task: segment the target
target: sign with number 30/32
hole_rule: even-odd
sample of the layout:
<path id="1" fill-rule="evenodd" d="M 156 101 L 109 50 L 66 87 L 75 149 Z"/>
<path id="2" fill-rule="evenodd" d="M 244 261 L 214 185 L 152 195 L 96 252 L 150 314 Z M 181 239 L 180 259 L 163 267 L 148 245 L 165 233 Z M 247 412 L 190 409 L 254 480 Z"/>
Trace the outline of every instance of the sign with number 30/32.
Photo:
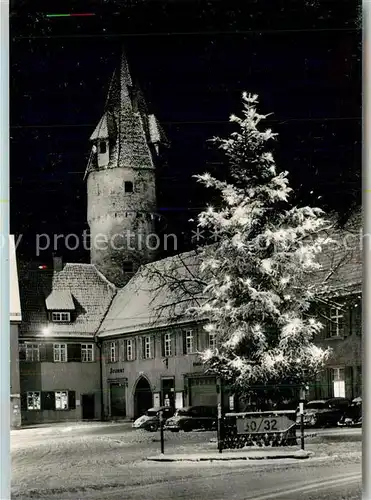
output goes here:
<path id="1" fill-rule="evenodd" d="M 285 432 L 296 423 L 292 421 L 285 416 L 278 416 L 276 417 L 255 417 L 237 418 L 237 434 L 247 434 L 270 433 Z"/>

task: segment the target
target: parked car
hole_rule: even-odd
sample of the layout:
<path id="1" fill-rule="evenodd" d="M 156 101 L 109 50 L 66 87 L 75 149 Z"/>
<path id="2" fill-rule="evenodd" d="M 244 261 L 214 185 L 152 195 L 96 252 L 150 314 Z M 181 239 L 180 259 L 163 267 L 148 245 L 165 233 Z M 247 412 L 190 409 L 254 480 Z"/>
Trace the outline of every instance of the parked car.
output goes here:
<path id="1" fill-rule="evenodd" d="M 357 396 L 352 402 L 338 422 L 338 426 L 358 427 L 362 426 L 362 398 Z"/>
<path id="2" fill-rule="evenodd" d="M 154 407 L 147 410 L 145 414 L 140 417 L 133 422 L 132 427 L 138 429 L 143 429 L 154 432 L 157 431 L 160 425 L 160 411 L 163 411 L 163 417 L 166 421 L 170 417 L 174 415 L 174 409 L 171 407 Z"/>
<path id="3" fill-rule="evenodd" d="M 304 407 L 304 425 L 307 427 L 315 427 L 331 425 L 336 425 L 340 419 L 344 414 L 349 406 L 350 403 L 348 399 L 338 397 L 329 399 L 309 401 Z M 296 423 L 300 426 L 301 419 L 300 415 L 298 412 Z"/>
<path id="4" fill-rule="evenodd" d="M 165 423 L 164 428 L 173 432 L 177 432 L 180 430 L 187 432 L 197 429 L 211 430 L 216 428 L 217 422 L 217 408 L 212 406 L 190 406 L 182 409 L 178 409 L 173 417 L 169 418 Z"/>

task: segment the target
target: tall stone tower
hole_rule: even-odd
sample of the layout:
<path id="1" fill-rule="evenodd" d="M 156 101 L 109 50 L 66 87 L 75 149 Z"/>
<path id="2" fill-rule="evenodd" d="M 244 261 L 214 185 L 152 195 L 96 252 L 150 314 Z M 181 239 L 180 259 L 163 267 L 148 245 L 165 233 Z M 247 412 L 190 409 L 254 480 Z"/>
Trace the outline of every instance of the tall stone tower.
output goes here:
<path id="1" fill-rule="evenodd" d="M 155 167 L 161 145 L 164 138 L 155 116 L 148 114 L 144 100 L 138 87 L 133 84 L 124 51 L 122 51 L 120 62 L 112 78 L 103 115 L 90 138 L 92 148 L 85 176 L 87 183 L 87 216 L 90 229 L 91 261 L 108 279 L 118 286 L 123 286 L 143 262 L 144 263 L 154 259 L 158 242 L 155 232 L 156 192 Z"/>

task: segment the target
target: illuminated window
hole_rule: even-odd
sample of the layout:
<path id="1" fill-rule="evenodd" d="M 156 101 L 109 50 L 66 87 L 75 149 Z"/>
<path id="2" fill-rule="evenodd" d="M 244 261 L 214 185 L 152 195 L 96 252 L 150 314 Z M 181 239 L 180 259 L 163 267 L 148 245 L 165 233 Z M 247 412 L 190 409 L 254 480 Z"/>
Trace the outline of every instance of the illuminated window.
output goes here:
<path id="1" fill-rule="evenodd" d="M 68 391 L 56 391 L 55 394 L 55 409 L 58 410 L 68 410 Z"/>
<path id="2" fill-rule="evenodd" d="M 41 408 L 41 401 L 40 392 L 36 391 L 33 392 L 27 392 L 27 410 L 40 410 Z"/>

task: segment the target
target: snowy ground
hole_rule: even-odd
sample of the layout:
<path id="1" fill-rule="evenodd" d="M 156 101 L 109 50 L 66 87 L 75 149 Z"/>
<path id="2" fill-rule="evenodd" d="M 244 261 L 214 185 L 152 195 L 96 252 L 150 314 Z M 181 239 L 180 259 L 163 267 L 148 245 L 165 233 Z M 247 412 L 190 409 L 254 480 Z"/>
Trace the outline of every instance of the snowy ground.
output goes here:
<path id="1" fill-rule="evenodd" d="M 103 424 L 44 427 L 12 431 L 12 498 L 46 498 L 55 499 L 72 498 L 76 499 L 135 498 L 149 499 L 159 494 L 164 498 L 196 498 L 194 489 L 203 479 L 213 482 L 212 478 L 248 467 L 250 473 L 265 467 L 273 474 L 278 464 L 240 465 L 232 462 L 220 464 L 176 464 L 151 463 L 144 461 L 146 456 L 155 454 L 160 452 L 159 433 L 156 434 L 132 430 L 129 424 Z M 315 451 L 318 457 L 317 462 L 297 464 L 292 460 L 285 465 L 309 470 L 316 463 L 319 468 L 319 474 L 323 473 L 323 464 L 346 477 L 346 472 L 341 472 L 339 465 L 346 462 L 350 474 L 357 478 L 360 461 L 361 441 L 346 442 L 329 440 L 317 443 L 308 443 L 306 448 Z M 215 448 L 215 443 L 210 443 L 210 438 L 215 437 L 215 433 L 207 432 L 166 434 L 165 453 L 183 453 Z M 243 482 L 245 475 L 242 471 L 238 480 Z M 184 496 L 178 497 L 181 489 Z M 147 489 L 149 484 L 153 484 L 153 488 Z M 319 477 L 317 472 L 313 478 Z"/>

